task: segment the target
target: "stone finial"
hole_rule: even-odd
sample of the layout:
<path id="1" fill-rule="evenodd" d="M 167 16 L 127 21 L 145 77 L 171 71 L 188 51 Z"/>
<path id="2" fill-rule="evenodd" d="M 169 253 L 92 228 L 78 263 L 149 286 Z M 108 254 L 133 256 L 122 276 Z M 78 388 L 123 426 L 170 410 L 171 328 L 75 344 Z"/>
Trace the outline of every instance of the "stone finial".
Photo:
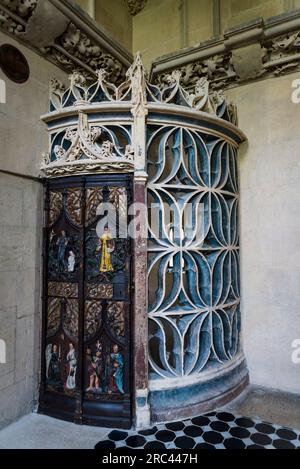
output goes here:
<path id="1" fill-rule="evenodd" d="M 132 65 L 128 70 L 126 74 L 127 78 L 131 83 L 131 93 L 132 91 L 131 100 L 133 108 L 133 114 L 140 115 L 144 115 L 146 111 L 147 99 L 146 93 L 147 85 L 147 73 L 142 62 L 141 53 L 137 51 L 134 61 Z"/>

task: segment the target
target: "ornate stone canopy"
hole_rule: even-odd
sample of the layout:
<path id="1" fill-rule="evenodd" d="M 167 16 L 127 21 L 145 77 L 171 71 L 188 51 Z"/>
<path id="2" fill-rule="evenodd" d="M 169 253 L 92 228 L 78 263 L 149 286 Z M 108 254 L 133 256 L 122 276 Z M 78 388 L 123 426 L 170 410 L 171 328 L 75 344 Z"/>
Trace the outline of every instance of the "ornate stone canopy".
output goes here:
<path id="1" fill-rule="evenodd" d="M 130 53 L 107 35 L 94 21 L 72 2 L 65 0 L 0 0 L 0 29 L 17 39 L 28 45 L 45 58 L 69 73 L 79 69 L 87 79 L 93 80 L 96 76 L 96 70 L 100 68 L 105 69 L 110 75 L 110 80 L 114 83 L 119 83 L 123 81 L 126 69 L 132 61 L 132 57 Z"/>

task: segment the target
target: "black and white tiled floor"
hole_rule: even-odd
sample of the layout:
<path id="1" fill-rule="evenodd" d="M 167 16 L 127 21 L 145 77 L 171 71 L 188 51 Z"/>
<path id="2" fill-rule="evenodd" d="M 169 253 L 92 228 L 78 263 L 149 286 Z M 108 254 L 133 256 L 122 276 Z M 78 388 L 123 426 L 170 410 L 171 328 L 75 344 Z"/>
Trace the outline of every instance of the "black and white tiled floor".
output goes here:
<path id="1" fill-rule="evenodd" d="M 251 418 L 239 417 L 227 412 L 218 411 L 210 413 L 188 420 L 164 424 L 159 424 L 147 430 L 137 431 L 114 430 L 110 432 L 106 440 L 101 441 L 96 445 L 95 449 L 114 449 L 118 448 L 145 449 L 256 449 L 300 449 L 300 430 L 293 430 Z"/>

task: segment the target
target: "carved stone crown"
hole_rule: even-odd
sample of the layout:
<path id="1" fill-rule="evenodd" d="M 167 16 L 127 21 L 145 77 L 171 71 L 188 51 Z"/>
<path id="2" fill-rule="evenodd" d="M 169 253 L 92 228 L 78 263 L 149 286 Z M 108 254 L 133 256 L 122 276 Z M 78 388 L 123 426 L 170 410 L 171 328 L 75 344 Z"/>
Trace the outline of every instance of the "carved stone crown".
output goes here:
<path id="1" fill-rule="evenodd" d="M 85 77 L 79 72 L 75 72 L 69 77 L 71 85 L 67 88 L 56 79 L 52 79 L 50 85 L 50 112 L 46 119 L 58 122 L 57 131 L 53 125 L 50 136 L 50 152 L 43 157 L 42 171 L 48 176 L 56 176 L 94 171 L 133 171 L 135 163 L 135 158 L 140 151 L 135 145 L 132 128 L 132 115 L 135 122 L 140 118 L 145 120 L 150 105 L 165 105 L 168 109 L 173 106 L 183 106 L 190 109 L 215 116 L 236 124 L 236 116 L 235 107 L 227 104 L 224 94 L 220 91 L 210 91 L 208 81 L 205 77 L 198 80 L 192 93 L 183 88 L 181 81 L 181 72 L 176 70 L 166 77 L 166 84 L 160 87 L 149 83 L 146 72 L 141 59 L 140 53 L 136 53 L 136 59 L 126 73 L 126 80 L 118 86 L 108 81 L 108 74 L 104 69 L 97 70 L 97 81 L 91 85 L 87 84 Z M 129 113 L 127 117 L 128 124 L 121 123 L 121 118 L 107 118 L 105 123 L 94 118 L 95 112 L 104 110 L 116 113 L 126 109 Z M 72 116 L 73 123 L 69 123 L 68 116 Z"/>

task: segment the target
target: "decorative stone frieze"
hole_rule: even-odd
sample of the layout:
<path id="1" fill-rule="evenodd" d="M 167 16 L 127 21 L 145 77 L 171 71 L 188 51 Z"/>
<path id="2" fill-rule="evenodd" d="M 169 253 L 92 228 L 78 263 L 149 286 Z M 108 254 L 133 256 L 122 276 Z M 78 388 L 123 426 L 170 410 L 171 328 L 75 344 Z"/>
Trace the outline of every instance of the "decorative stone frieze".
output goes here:
<path id="1" fill-rule="evenodd" d="M 215 90 L 233 87 L 246 82 L 263 78 L 274 77 L 295 71 L 300 69 L 300 10 L 264 21 L 260 19 L 225 32 L 224 37 L 212 40 L 197 47 L 182 50 L 177 53 L 164 56 L 154 61 L 152 69 L 152 80 L 159 86 L 165 86 L 170 72 L 175 69 L 181 71 L 181 84 L 187 87 L 194 88 L 199 78 L 206 78 L 210 83 L 210 87 Z"/>
<path id="2" fill-rule="evenodd" d="M 131 61 L 131 55 L 117 43 L 106 36 L 104 32 L 96 26 L 94 22 L 72 4 L 65 0 L 58 2 L 54 0 L 0 0 L 0 29 L 27 44 L 50 61 L 69 73 L 75 70 L 81 70 L 91 82 L 96 76 L 96 70 L 101 68 L 106 70 L 112 83 L 120 83 L 125 77 L 125 72 Z"/>

